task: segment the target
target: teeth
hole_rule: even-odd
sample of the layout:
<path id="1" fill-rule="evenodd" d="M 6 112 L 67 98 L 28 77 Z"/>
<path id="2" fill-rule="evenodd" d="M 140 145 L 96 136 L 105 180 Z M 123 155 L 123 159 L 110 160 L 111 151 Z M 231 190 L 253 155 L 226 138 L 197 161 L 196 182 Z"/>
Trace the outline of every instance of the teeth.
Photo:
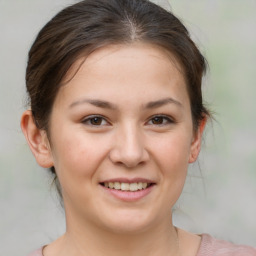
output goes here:
<path id="1" fill-rule="evenodd" d="M 138 189 L 138 183 L 131 183 L 129 187 L 129 190 L 132 191 L 137 191 Z"/>
<path id="2" fill-rule="evenodd" d="M 130 185 L 127 183 L 121 183 L 121 190 L 125 191 L 130 189 Z"/>
<path id="3" fill-rule="evenodd" d="M 118 182 L 114 182 L 114 189 L 120 190 L 121 186 L 122 185 Z"/>
<path id="4" fill-rule="evenodd" d="M 128 183 L 112 182 L 105 182 L 104 185 L 105 187 L 118 190 L 127 191 L 136 191 L 141 190 L 147 188 L 149 184 L 147 183 L 142 182 L 134 183 Z"/>

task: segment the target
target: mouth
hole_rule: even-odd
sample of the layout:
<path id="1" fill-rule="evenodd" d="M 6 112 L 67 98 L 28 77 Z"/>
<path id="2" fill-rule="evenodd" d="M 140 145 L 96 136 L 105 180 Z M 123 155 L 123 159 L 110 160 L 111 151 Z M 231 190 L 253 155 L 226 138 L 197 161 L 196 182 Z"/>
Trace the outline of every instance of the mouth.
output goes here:
<path id="1" fill-rule="evenodd" d="M 129 202 L 133 202 L 138 201 L 146 197 L 150 194 L 153 193 L 155 185 L 158 185 L 153 181 L 148 179 L 142 178 L 137 178 L 129 179 L 122 177 L 113 179 L 107 180 L 105 180 L 99 183 L 100 187 L 102 187 L 102 188 L 105 193 L 105 195 L 110 195 L 115 198 L 122 201 Z"/>
<path id="2" fill-rule="evenodd" d="M 100 185 L 113 190 L 124 191 L 131 192 L 135 192 L 143 190 L 145 190 L 150 187 L 154 185 L 156 183 L 146 182 L 130 182 L 132 183 L 126 182 L 120 182 L 117 181 L 113 182 L 104 182 L 100 183 Z"/>

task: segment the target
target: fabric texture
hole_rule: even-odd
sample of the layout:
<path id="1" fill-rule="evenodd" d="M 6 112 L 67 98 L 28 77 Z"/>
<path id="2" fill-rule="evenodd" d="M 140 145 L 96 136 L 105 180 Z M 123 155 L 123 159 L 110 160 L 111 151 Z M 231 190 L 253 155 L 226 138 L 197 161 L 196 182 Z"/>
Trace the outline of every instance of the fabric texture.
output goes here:
<path id="1" fill-rule="evenodd" d="M 229 242 L 216 239 L 211 236 L 207 234 L 202 234 L 201 236 L 202 238 L 200 247 L 198 252 L 196 256 L 256 256 L 256 248 L 250 247 L 251 246 L 239 245 L 233 245 L 235 244 Z M 30 256 L 43 256 L 43 247 L 27 255 Z"/>
<path id="2" fill-rule="evenodd" d="M 43 252 L 43 247 L 39 248 L 41 249 L 38 249 L 35 251 L 29 254 L 28 256 L 43 256 L 42 250 Z"/>
<path id="3" fill-rule="evenodd" d="M 236 245 L 232 243 L 225 241 L 216 239 L 207 234 L 204 234 L 200 237 L 202 237 L 201 243 L 197 256 L 256 256 L 256 248 L 250 247 L 251 246 L 240 245 Z"/>

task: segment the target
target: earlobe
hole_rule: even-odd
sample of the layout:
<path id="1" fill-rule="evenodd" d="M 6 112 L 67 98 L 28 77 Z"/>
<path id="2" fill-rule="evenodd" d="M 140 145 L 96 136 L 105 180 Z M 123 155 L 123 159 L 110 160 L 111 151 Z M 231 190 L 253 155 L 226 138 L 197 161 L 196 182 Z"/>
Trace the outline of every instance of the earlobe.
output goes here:
<path id="1" fill-rule="evenodd" d="M 35 123 L 33 118 L 32 113 L 29 109 L 23 113 L 21 120 L 21 128 L 29 146 L 37 162 L 40 166 L 45 168 L 49 168 L 53 166 L 53 162 L 51 150 L 49 142 L 45 131 L 38 128 Z"/>
<path id="2" fill-rule="evenodd" d="M 189 163 L 192 163 L 196 161 L 200 152 L 202 139 L 204 129 L 207 122 L 207 117 L 205 117 L 200 123 L 197 131 L 194 136 L 191 146 L 190 156 L 189 159 Z"/>

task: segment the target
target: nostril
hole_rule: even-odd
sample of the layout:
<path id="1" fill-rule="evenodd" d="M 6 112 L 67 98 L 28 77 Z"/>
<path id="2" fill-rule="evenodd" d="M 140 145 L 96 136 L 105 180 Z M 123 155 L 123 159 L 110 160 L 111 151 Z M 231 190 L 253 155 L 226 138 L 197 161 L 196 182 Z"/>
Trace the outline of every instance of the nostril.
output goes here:
<path id="1" fill-rule="evenodd" d="M 113 147 L 109 153 L 109 157 L 111 161 L 115 164 L 120 165 L 122 165 L 128 168 L 133 168 L 139 165 L 141 165 L 147 162 L 149 158 L 149 155 L 147 151 L 144 147 L 144 146 L 143 142 L 140 142 L 140 138 L 136 137 L 134 134 L 132 136 L 130 132 L 126 132 L 129 134 L 125 134 L 122 138 L 122 140 L 118 139 L 117 140 L 113 146 Z"/>

